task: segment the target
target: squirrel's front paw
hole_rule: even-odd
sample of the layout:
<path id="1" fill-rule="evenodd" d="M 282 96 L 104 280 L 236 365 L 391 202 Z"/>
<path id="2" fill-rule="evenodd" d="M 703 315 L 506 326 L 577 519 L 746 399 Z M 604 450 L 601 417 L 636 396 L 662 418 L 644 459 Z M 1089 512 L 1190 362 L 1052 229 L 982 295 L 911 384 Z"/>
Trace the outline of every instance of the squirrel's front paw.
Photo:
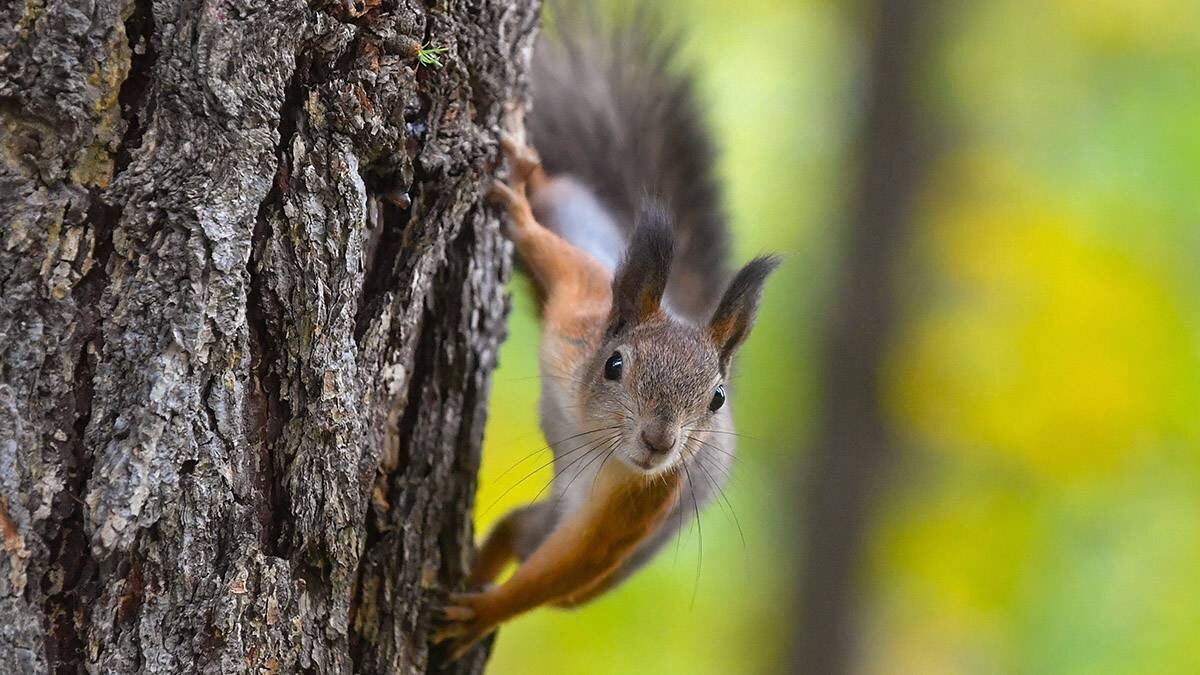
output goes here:
<path id="1" fill-rule="evenodd" d="M 486 617 L 486 593 L 451 594 L 446 605 L 442 609 L 441 616 L 442 624 L 434 634 L 433 641 L 439 643 L 450 641 L 450 660 L 458 660 L 478 642 L 495 630 L 496 624 Z"/>

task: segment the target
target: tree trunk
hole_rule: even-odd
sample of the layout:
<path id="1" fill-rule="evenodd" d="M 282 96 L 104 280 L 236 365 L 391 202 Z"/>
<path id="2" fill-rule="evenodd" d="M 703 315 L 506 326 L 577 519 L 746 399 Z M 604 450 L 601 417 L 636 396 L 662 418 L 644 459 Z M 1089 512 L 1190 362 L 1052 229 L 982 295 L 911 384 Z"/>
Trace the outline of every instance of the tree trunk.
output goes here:
<path id="1" fill-rule="evenodd" d="M 893 275 L 902 244 L 910 227 L 915 198 L 925 166 L 924 121 L 917 95 L 923 26 L 928 26 L 928 3 L 922 0 L 874 0 L 866 4 L 873 31 L 867 75 L 865 107 L 858 140 L 857 180 L 850 193 L 850 218 L 822 356 L 822 410 L 799 509 L 804 516 L 800 554 L 804 562 L 797 601 L 800 612 L 794 639 L 793 672 L 830 675 L 852 672 L 862 560 L 872 508 L 895 451 L 880 406 L 881 365 L 894 323 Z"/>
<path id="2" fill-rule="evenodd" d="M 469 525 L 490 374 L 504 328 L 510 255 L 493 212 L 480 206 L 496 157 L 495 136 L 512 101 L 519 102 L 536 20 L 536 0 L 448 0 L 427 5 L 410 0 L 29 0 L 0 7 L 0 533 L 0 672 L 480 672 L 487 648 L 452 666 L 427 642 L 435 607 L 464 573 L 472 535 Z M 441 67 L 416 58 L 421 44 L 446 48 Z"/>

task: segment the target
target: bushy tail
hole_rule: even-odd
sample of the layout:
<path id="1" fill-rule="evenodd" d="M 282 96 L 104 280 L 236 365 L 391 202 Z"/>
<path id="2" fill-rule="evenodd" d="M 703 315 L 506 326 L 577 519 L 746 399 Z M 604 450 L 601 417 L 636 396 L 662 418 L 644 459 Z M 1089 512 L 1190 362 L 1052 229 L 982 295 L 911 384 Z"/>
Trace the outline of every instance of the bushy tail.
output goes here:
<path id="1" fill-rule="evenodd" d="M 717 185 L 713 175 L 714 151 L 699 112 L 691 80 L 677 69 L 677 39 L 663 31 L 661 22 L 644 10 L 617 20 L 600 20 L 589 8 L 571 9 L 556 6 L 534 52 L 532 74 L 533 103 L 526 127 L 549 175 L 568 174 L 590 188 L 621 224 L 627 236 L 642 202 L 650 196 L 665 205 L 674 220 L 676 257 L 667 289 L 667 301 L 677 310 L 695 319 L 706 319 L 718 301 L 727 278 L 728 234 Z"/>

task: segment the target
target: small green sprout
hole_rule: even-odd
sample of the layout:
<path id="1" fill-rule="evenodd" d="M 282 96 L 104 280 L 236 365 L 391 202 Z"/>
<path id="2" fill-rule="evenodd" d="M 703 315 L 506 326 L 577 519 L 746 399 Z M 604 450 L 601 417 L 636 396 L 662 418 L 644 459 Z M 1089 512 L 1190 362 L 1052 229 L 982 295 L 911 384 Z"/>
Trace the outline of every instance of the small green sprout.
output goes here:
<path id="1" fill-rule="evenodd" d="M 418 61 L 423 65 L 435 68 L 441 68 L 444 64 L 438 55 L 447 52 L 450 48 L 445 46 L 439 47 L 433 47 L 431 43 L 420 46 L 417 52 Z"/>

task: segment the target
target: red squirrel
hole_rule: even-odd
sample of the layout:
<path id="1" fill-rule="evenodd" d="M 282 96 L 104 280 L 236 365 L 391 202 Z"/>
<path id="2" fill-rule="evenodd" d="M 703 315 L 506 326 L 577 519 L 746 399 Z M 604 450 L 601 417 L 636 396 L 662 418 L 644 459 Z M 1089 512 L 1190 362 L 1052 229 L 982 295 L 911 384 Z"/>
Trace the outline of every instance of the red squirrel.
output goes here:
<path id="1" fill-rule="evenodd" d="M 713 174 L 713 152 L 688 79 L 670 73 L 674 51 L 639 22 L 599 30 L 597 22 L 560 20 L 552 37 L 544 33 L 533 53 L 532 104 L 527 123 L 533 149 L 508 136 L 500 141 L 509 165 L 509 181 L 495 183 L 490 197 L 508 211 L 507 235 L 535 286 L 542 321 L 540 422 L 555 457 L 551 496 L 508 513 L 485 538 L 467 581 L 469 592 L 450 595 L 435 641 L 449 641 L 455 659 L 509 618 L 542 605 L 575 607 L 614 587 L 647 562 L 716 495 L 730 472 L 735 442 L 727 388 L 733 356 L 750 332 L 765 279 L 779 262 L 773 255 L 756 258 L 727 278 L 727 227 Z M 514 574 L 498 586 L 490 586 L 513 559 L 520 562 Z"/>

